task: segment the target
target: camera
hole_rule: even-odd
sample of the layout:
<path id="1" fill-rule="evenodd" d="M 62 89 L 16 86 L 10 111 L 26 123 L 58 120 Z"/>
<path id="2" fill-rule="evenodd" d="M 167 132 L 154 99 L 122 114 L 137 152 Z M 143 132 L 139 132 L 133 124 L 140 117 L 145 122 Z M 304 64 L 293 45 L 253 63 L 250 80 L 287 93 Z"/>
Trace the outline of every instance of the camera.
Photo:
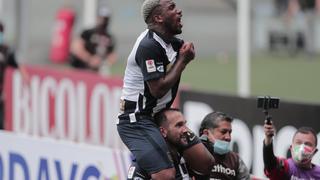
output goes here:
<path id="1" fill-rule="evenodd" d="M 279 107 L 279 105 L 280 99 L 276 97 L 264 96 L 258 96 L 257 99 L 257 106 L 258 108 L 262 108 L 266 110 L 271 109 L 278 109 Z"/>
<path id="2" fill-rule="evenodd" d="M 280 99 L 276 97 L 264 96 L 258 96 L 257 99 L 257 107 L 263 109 L 263 113 L 265 114 L 265 120 L 267 120 L 266 124 L 271 124 L 271 121 L 272 117 L 269 113 L 268 110 L 271 109 L 278 109 L 279 107 L 279 105 Z"/>

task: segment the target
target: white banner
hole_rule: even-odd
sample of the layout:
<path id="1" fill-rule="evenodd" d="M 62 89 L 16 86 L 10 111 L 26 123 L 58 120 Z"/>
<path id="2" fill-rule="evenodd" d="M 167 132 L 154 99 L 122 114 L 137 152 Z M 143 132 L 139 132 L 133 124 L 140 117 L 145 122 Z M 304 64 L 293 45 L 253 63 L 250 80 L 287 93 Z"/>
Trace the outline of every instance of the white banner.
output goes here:
<path id="1" fill-rule="evenodd" d="M 48 67 L 38 67 L 32 66 L 25 68 L 28 72 L 30 79 L 28 86 L 23 85 L 23 80 L 20 74 L 17 70 L 9 69 L 6 71 L 4 91 L 6 95 L 5 108 L 5 130 L 31 135 L 41 136 L 99 145 L 104 145 L 110 148 L 125 149 L 123 144 L 118 135 L 116 124 L 118 117 L 122 83 L 122 79 L 115 77 L 104 77 L 88 72 L 72 70 L 59 70 Z"/>
<path id="2" fill-rule="evenodd" d="M 45 138 L 39 138 L 0 131 L 0 180 L 54 180 L 97 180 L 126 179 L 127 170 L 131 162 L 130 153 L 113 150 L 108 148 L 64 141 Z"/>

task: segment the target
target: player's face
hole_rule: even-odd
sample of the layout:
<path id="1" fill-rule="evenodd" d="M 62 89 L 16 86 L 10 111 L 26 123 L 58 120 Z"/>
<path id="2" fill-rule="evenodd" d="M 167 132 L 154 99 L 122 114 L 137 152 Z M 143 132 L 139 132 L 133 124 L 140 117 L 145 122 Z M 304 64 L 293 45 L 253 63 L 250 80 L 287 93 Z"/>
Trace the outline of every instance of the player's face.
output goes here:
<path id="1" fill-rule="evenodd" d="M 209 140 L 213 142 L 216 138 L 217 139 L 230 142 L 231 140 L 232 127 L 230 122 L 222 120 L 222 121 L 219 122 L 219 126 L 217 128 L 209 130 L 208 136 Z"/>
<path id="2" fill-rule="evenodd" d="M 163 22 L 163 24 L 169 33 L 173 35 L 180 34 L 182 33 L 182 26 L 183 26 L 181 21 L 182 15 L 182 10 L 177 8 L 175 3 L 171 0 L 163 0 L 159 3 L 161 3 L 162 11 L 162 15 L 164 19 Z"/>
<path id="3" fill-rule="evenodd" d="M 304 144 L 309 147 L 313 149 L 317 148 L 316 147 L 316 143 L 315 142 L 316 140 L 312 133 L 306 133 L 308 134 L 302 133 L 298 133 L 294 136 L 292 144 L 293 146 L 295 145 L 299 145 Z"/>
<path id="4" fill-rule="evenodd" d="M 187 139 L 185 134 L 187 131 L 186 121 L 183 116 L 181 112 L 175 111 L 170 111 L 166 113 L 167 121 L 168 121 L 167 132 L 167 136 L 166 138 L 169 143 L 179 146 L 188 144 L 187 143 Z"/>

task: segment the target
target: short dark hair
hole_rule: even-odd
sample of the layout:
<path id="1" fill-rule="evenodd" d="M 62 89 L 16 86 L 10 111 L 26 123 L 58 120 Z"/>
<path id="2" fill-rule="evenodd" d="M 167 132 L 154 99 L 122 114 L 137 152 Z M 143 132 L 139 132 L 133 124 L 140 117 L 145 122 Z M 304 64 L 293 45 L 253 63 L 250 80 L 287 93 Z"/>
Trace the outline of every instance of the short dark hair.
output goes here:
<path id="1" fill-rule="evenodd" d="M 181 112 L 180 109 L 174 108 L 165 108 L 163 109 L 154 115 L 154 121 L 155 123 L 159 128 L 166 120 L 167 122 L 167 118 L 165 114 L 168 111 L 174 111 Z"/>
<path id="2" fill-rule="evenodd" d="M 311 127 L 307 127 L 306 126 L 302 127 L 298 128 L 298 129 L 295 133 L 293 137 L 293 138 L 295 137 L 297 133 L 308 134 L 312 134 L 314 136 L 315 140 L 315 145 L 317 148 L 317 136 L 316 131 Z"/>
<path id="3" fill-rule="evenodd" d="M 230 116 L 222 112 L 216 111 L 217 112 L 212 112 L 206 115 L 202 121 L 200 126 L 199 133 L 200 137 L 203 133 L 203 130 L 206 129 L 210 129 L 210 128 L 214 129 L 218 127 L 219 126 L 218 124 L 222 121 L 226 121 L 231 123 L 233 120 L 234 119 Z"/>

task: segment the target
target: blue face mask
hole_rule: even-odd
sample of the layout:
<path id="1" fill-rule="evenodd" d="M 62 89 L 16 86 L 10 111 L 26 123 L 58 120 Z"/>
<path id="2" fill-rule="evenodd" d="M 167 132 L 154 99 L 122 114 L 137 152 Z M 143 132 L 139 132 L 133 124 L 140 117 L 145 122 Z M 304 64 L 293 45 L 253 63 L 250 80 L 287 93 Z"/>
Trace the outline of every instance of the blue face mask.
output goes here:
<path id="1" fill-rule="evenodd" d="M 214 148 L 214 152 L 218 154 L 223 155 L 229 152 L 230 150 L 229 145 L 230 147 L 230 142 L 219 140 L 215 140 L 215 142 L 213 146 Z"/>
<path id="2" fill-rule="evenodd" d="M 0 44 L 3 44 L 4 40 L 4 37 L 3 32 L 0 32 Z"/>

